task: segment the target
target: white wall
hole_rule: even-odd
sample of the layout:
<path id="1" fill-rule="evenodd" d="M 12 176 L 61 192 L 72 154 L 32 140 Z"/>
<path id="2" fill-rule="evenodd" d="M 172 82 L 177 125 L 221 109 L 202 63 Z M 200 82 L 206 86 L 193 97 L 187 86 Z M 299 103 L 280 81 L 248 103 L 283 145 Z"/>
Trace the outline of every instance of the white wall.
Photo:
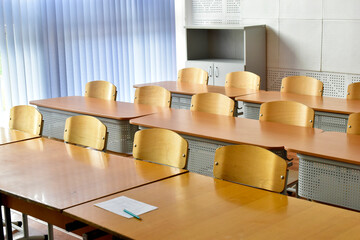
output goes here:
<path id="1" fill-rule="evenodd" d="M 347 85 L 352 82 L 360 81 L 360 28 L 360 0 L 302 0 L 298 1 L 292 0 L 240 0 L 240 20 L 245 24 L 267 24 L 267 56 L 268 84 L 271 90 L 276 90 L 279 86 L 281 79 L 284 75 L 293 75 L 298 74 L 316 76 L 325 83 L 325 95 L 340 97 L 345 97 Z M 178 55 L 184 55 L 178 51 Z M 226 2 L 231 0 L 222 0 Z M 184 35 L 179 37 L 183 39 Z"/>

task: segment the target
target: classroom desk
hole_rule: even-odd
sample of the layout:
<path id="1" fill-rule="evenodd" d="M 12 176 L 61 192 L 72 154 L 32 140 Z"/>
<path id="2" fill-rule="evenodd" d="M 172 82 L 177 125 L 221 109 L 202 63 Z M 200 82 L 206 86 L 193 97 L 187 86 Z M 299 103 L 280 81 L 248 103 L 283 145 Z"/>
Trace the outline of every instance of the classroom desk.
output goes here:
<path id="1" fill-rule="evenodd" d="M 136 160 L 89 149 L 45 138 L 40 138 L 1 146 L 0 163 L 1 168 L 0 175 L 0 191 L 3 205 L 22 212 L 63 228 L 70 219 L 65 218 L 60 214 L 64 209 L 106 196 L 186 172 L 185 170 L 170 167 Z"/>
<path id="2" fill-rule="evenodd" d="M 133 119 L 129 123 L 147 128 L 163 128 L 172 130 L 182 135 L 189 142 L 189 149 L 187 169 L 190 171 L 195 172 L 209 176 L 213 176 L 213 164 L 215 152 L 217 148 L 227 145 L 236 144 L 250 144 L 266 148 L 284 157 L 286 156 L 283 146 L 289 142 L 301 144 L 301 142 L 306 141 L 321 133 L 323 130 L 281 124 L 269 122 L 261 122 L 257 120 L 225 116 L 201 112 L 198 112 L 181 109 L 170 109 L 155 114 Z"/>
<path id="3" fill-rule="evenodd" d="M 132 239 L 287 239 L 291 238 L 312 239 L 353 239 L 359 237 L 360 227 L 360 213 L 291 197 L 220 180 L 192 173 L 187 173 L 118 194 L 64 210 L 64 215 L 77 219 L 121 238 Z M 128 219 L 94 206 L 95 203 L 105 201 L 120 196 L 126 196 L 158 207 L 158 209 L 141 215 L 142 221 L 134 219 Z"/>
<path id="4" fill-rule="evenodd" d="M 324 97 L 310 96 L 288 93 L 283 93 L 275 91 L 260 91 L 257 93 L 244 96 L 239 96 L 235 98 L 238 101 L 242 101 L 244 105 L 244 115 L 246 118 L 257 119 L 259 118 L 259 113 L 260 105 L 265 102 L 282 100 L 285 101 L 294 101 L 302 103 L 314 109 L 315 115 L 314 127 L 322 129 L 326 131 L 331 131 L 346 132 L 348 115 L 355 112 L 360 112 L 360 100 L 351 100 L 329 97 Z"/>
<path id="5" fill-rule="evenodd" d="M 210 92 L 223 94 L 233 99 L 238 96 L 256 93 L 256 90 L 239 88 L 230 88 L 219 86 L 208 85 L 200 84 L 196 84 L 173 81 L 165 81 L 161 82 L 157 82 L 144 84 L 140 84 L 134 85 L 134 88 L 145 86 L 160 86 L 166 89 L 172 93 L 171 107 L 177 109 L 190 109 L 191 97 L 196 94 L 201 93 L 205 93 Z"/>
<path id="6" fill-rule="evenodd" d="M 355 135 L 336 132 L 324 132 L 315 138 L 300 145 L 293 145 L 289 144 L 286 148 L 290 151 L 298 153 L 299 159 L 299 170 L 298 195 L 302 197 L 354 209 L 360 211 L 360 135 Z"/>
<path id="7" fill-rule="evenodd" d="M 30 134 L 25 132 L 7 128 L 0 127 L 0 145 L 8 144 L 31 139 L 41 137 L 39 136 Z"/>
<path id="8" fill-rule="evenodd" d="M 63 139 L 66 118 L 80 114 L 95 116 L 107 126 L 108 135 L 107 150 L 122 153 L 131 153 L 134 133 L 138 130 L 135 126 L 129 124 L 130 119 L 154 113 L 161 110 L 163 108 L 139 104 L 105 100 L 94 98 L 78 96 L 72 96 L 68 97 L 64 97 L 40 100 L 31 101 L 30 104 L 36 105 L 43 116 L 44 122 L 43 134 L 41 135 L 59 139 Z"/>

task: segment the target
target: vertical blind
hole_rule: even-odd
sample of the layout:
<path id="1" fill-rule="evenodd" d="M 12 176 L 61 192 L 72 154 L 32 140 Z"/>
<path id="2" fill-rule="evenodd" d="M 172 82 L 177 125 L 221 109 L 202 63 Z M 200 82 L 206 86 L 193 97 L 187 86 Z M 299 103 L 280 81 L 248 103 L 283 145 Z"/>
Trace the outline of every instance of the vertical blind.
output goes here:
<path id="1" fill-rule="evenodd" d="M 175 32 L 175 19 L 174 0 L 0 0 L 0 50 L 3 73 L 0 85 L 2 106 L 7 109 L 13 105 L 26 104 L 31 100 L 64 96 L 83 95 L 85 85 L 88 81 L 97 80 L 106 80 L 116 85 L 118 90 L 118 101 L 132 101 L 133 95 L 132 84 L 176 79 Z"/>

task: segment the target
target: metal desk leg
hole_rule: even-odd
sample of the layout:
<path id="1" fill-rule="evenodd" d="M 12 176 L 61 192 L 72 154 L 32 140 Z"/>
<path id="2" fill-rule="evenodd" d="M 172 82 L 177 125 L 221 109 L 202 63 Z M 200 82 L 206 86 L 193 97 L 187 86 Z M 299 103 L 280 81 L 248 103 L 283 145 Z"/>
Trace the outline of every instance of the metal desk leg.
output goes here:
<path id="1" fill-rule="evenodd" d="M 11 215 L 10 208 L 4 206 L 5 218 L 6 227 L 6 231 L 7 239 L 9 240 L 13 240 L 12 231 L 11 219 Z"/>
<path id="2" fill-rule="evenodd" d="M 4 240 L 4 236 L 3 225 L 2 212 L 2 208 L 1 199 L 0 200 L 0 221 L 1 225 L 0 230 L 0 240 Z M 1 198 L 1 195 L 0 197 Z"/>

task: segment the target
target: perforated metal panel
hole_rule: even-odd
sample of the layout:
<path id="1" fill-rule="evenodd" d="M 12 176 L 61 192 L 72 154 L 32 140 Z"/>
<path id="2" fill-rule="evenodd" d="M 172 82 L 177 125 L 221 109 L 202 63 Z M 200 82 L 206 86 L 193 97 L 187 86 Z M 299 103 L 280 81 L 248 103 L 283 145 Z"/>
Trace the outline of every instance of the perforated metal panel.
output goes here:
<path id="1" fill-rule="evenodd" d="M 302 197 L 327 203 L 358 210 L 360 210 L 360 166 L 334 161 L 314 157 L 300 154 L 298 154 L 299 158 L 299 171 L 298 194 Z"/>
<path id="2" fill-rule="evenodd" d="M 244 116 L 244 118 L 253 119 L 258 120 L 259 119 L 260 105 L 260 104 L 253 103 L 243 102 Z"/>
<path id="3" fill-rule="evenodd" d="M 348 115 L 342 114 L 338 114 L 325 112 L 321 112 L 315 111 L 315 115 L 314 126 L 315 128 L 319 128 L 325 131 L 327 131 L 346 132 L 348 119 Z"/>
<path id="4" fill-rule="evenodd" d="M 108 137 L 107 146 L 107 150 L 122 153 L 132 153 L 132 146 L 135 132 L 138 130 L 138 127 L 129 123 L 129 121 L 124 121 L 98 117 L 97 118 L 101 121 L 107 126 Z M 65 122 L 67 118 L 72 116 L 81 115 L 76 113 L 56 110 L 42 107 L 38 107 L 39 111 L 42 113 L 44 121 L 43 133 L 41 134 L 44 136 L 63 140 L 64 129 L 65 127 Z"/>
<path id="5" fill-rule="evenodd" d="M 191 95 L 186 95 L 176 94 L 172 93 L 172 95 L 171 108 L 180 109 L 190 109 L 191 101 Z"/>
<path id="6" fill-rule="evenodd" d="M 241 19 L 240 12 L 240 2 L 242 1 L 236 0 L 214 0 L 210 1 L 206 0 L 187 0 L 190 4 L 191 10 L 191 14 L 188 14 L 188 25 L 195 25 L 218 24 L 239 24 Z"/>

